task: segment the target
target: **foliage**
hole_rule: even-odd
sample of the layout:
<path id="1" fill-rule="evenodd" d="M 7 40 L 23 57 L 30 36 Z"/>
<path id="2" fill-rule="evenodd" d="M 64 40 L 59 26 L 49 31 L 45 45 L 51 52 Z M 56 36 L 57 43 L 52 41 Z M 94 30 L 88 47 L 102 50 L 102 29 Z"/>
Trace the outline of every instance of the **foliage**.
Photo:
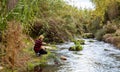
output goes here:
<path id="1" fill-rule="evenodd" d="M 72 51 L 79 51 L 83 49 L 83 46 L 82 48 L 81 44 L 79 40 L 75 40 L 74 42 L 75 46 L 70 47 L 69 50 Z"/>
<path id="2" fill-rule="evenodd" d="M 37 16 L 38 17 L 37 20 L 35 20 L 33 27 L 32 27 L 30 32 L 30 36 L 34 37 L 34 38 L 40 35 L 40 34 L 44 34 L 46 38 L 45 40 L 51 42 L 55 41 L 56 42 L 62 42 L 67 40 L 73 37 L 75 33 L 76 34 L 78 33 L 79 35 L 82 31 L 80 20 L 81 14 L 78 14 L 81 12 L 75 8 L 72 7 L 66 4 L 65 3 L 64 1 L 60 0 L 52 1 L 54 0 L 49 1 L 51 0 L 47 0 L 43 1 L 41 0 L 42 2 L 40 4 L 40 12 L 39 17 Z M 52 2 L 52 6 L 51 4 Z M 37 21 L 37 25 L 36 23 Z M 39 27 L 40 26 L 42 27 Z"/>
<path id="3" fill-rule="evenodd" d="M 94 5 L 95 5 L 95 10 L 91 13 L 94 14 L 93 18 L 95 15 L 96 19 L 95 17 L 93 23 L 95 21 L 96 22 L 98 23 L 95 24 L 91 27 L 90 28 L 90 32 L 91 30 L 93 34 L 94 33 L 96 38 L 99 40 L 102 40 L 103 35 L 105 35 L 107 33 L 115 33 L 118 28 L 119 30 L 118 26 L 119 28 L 119 24 L 120 22 L 117 21 L 119 21 L 120 13 L 120 1 L 118 0 L 91 0 Z M 101 18 L 98 20 L 98 22 L 97 21 L 96 18 L 97 20 L 97 17 Z M 117 33 L 116 34 L 117 36 Z"/>
<path id="4" fill-rule="evenodd" d="M 0 24 L 1 26 L 0 27 L 3 27 L 0 29 L 5 29 L 8 21 L 12 20 L 16 20 L 22 23 L 25 27 L 24 29 L 28 29 L 28 27 L 30 27 L 29 21 L 30 23 L 32 19 L 33 21 L 34 17 L 38 14 L 34 11 L 37 11 L 38 5 L 37 7 L 38 3 L 37 5 L 38 1 L 39 0 L 32 0 L 34 1 L 26 0 L 28 1 L 24 0 L 19 0 L 19 2 L 17 2 L 15 6 L 13 6 L 15 7 L 11 9 L 7 9 L 7 2 L 8 4 L 10 3 L 6 1 L 8 0 L 3 1 L 3 0 L 1 1 L 1 5 L 3 6 L 1 9 L 2 12 L 1 13 L 0 21 L 1 19 Z M 4 24 L 4 28 L 3 26 Z"/>
<path id="5" fill-rule="evenodd" d="M 104 17 L 106 13 L 107 15 L 106 14 L 107 17 L 108 19 L 106 20 L 111 20 L 118 17 L 119 13 L 119 11 L 120 3 L 119 5 L 120 1 L 118 0 L 99 0 L 101 1 L 97 0 L 90 0 L 95 4 L 96 8 L 95 13 L 101 17 L 103 22 L 105 19 Z"/>

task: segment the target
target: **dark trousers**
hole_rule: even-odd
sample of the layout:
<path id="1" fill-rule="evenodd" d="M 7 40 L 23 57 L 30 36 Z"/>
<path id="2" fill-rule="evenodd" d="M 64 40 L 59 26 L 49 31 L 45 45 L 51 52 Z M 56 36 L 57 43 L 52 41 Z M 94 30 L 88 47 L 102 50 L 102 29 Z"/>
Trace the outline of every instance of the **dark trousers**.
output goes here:
<path id="1" fill-rule="evenodd" d="M 42 49 L 38 52 L 41 54 L 47 54 L 47 51 L 43 49 Z"/>

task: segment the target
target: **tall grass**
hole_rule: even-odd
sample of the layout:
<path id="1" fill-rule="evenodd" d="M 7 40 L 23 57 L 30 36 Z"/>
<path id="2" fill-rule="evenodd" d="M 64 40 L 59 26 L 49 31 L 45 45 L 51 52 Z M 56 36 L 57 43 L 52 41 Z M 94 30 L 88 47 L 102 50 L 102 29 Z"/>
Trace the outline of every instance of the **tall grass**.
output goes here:
<path id="1" fill-rule="evenodd" d="M 8 21 L 8 25 L 6 30 L 5 31 L 3 40 L 4 42 L 5 48 L 4 46 L 5 56 L 3 58 L 4 64 L 7 64 L 4 66 L 8 66 L 6 67 L 13 69 L 16 67 L 18 67 L 23 66 L 25 61 L 21 61 L 21 56 L 22 58 L 21 54 L 22 56 L 22 48 L 24 48 L 23 39 L 22 41 L 23 37 L 22 32 L 22 28 L 19 22 L 14 21 L 10 21 L 9 23 Z"/>

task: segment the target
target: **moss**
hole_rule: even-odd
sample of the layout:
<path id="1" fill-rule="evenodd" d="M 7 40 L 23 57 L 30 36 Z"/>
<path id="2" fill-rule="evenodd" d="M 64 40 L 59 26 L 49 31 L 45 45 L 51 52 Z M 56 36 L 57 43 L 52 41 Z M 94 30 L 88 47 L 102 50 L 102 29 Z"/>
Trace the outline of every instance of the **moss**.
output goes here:
<path id="1" fill-rule="evenodd" d="M 75 46 L 70 47 L 69 50 L 72 51 L 79 51 L 83 49 L 83 46 L 82 48 L 81 43 L 84 44 L 84 40 L 74 40 L 74 42 Z"/>
<path id="2" fill-rule="evenodd" d="M 79 45 L 80 46 L 76 46 L 76 51 L 80 51 L 83 50 L 83 47 Z"/>
<path id="3" fill-rule="evenodd" d="M 73 46 L 68 49 L 71 51 L 75 51 L 75 46 Z"/>
<path id="4" fill-rule="evenodd" d="M 83 40 L 79 40 L 81 39 L 77 40 L 79 43 L 83 45 L 84 43 L 85 45 L 85 41 Z"/>
<path id="5" fill-rule="evenodd" d="M 83 50 L 83 47 L 81 46 L 73 46 L 69 48 L 69 51 L 79 51 Z"/>
<path id="6" fill-rule="evenodd" d="M 81 45 L 85 44 L 85 41 L 80 39 L 76 40 L 73 40 L 74 44 L 83 44 Z"/>

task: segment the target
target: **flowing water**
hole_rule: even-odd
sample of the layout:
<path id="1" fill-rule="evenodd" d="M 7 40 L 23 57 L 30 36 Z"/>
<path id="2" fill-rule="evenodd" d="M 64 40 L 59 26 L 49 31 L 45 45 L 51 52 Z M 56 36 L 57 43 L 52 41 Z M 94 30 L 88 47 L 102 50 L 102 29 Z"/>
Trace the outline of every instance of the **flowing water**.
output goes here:
<path id="1" fill-rule="evenodd" d="M 62 55 L 68 58 L 67 59 L 66 61 L 62 61 L 62 64 L 60 65 L 51 65 L 43 69 L 43 72 L 120 72 L 120 50 L 117 50 L 113 45 L 106 43 L 91 39 L 85 39 L 85 45 L 81 45 L 85 48 L 81 51 L 71 51 L 67 50 L 70 49 L 68 48 L 74 45 L 74 43 L 70 42 L 58 45 L 57 46 L 59 49 L 56 53 L 60 55 Z M 90 42 L 88 41 L 92 40 L 95 42 Z"/>

